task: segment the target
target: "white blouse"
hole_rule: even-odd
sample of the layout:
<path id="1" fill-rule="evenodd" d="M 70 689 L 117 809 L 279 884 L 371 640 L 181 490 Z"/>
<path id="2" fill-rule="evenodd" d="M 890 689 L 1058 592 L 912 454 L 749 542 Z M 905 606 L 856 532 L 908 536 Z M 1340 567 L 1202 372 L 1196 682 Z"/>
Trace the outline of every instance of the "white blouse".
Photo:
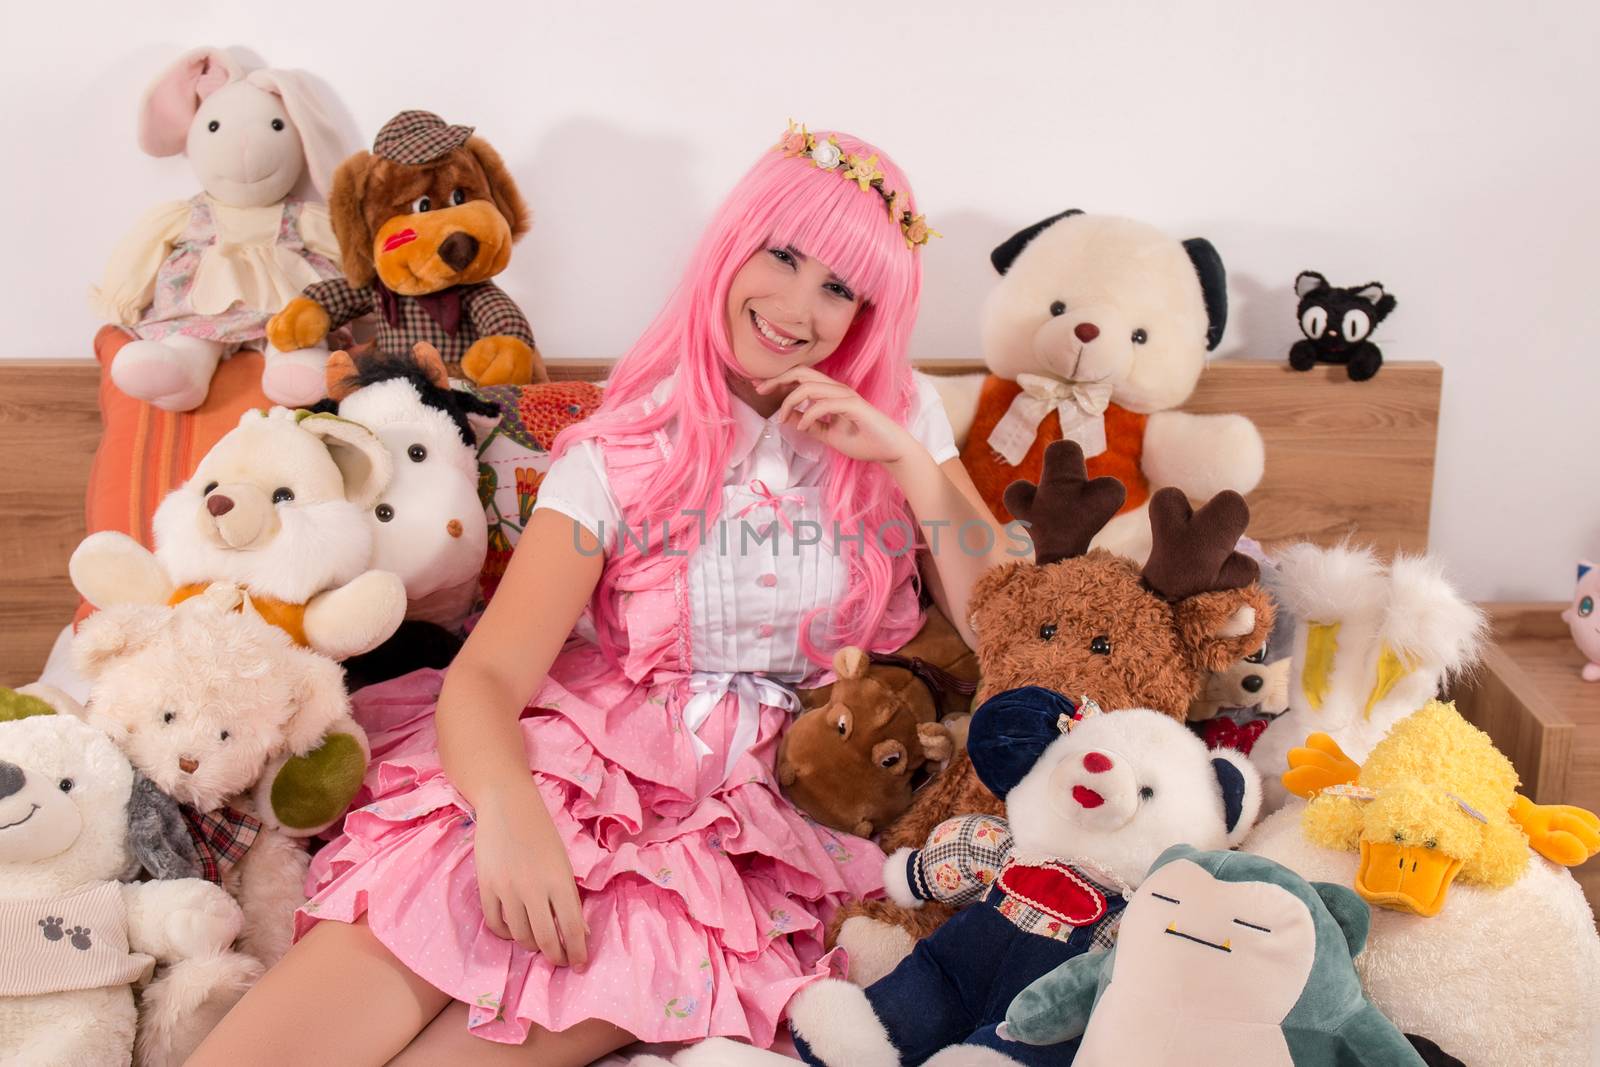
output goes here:
<path id="1" fill-rule="evenodd" d="M 715 524 L 706 524 L 703 542 L 689 551 L 686 584 L 691 606 L 692 668 L 697 671 L 760 672 L 792 684 L 815 669 L 797 645 L 800 624 L 808 613 L 842 599 L 848 580 L 848 563 L 833 550 L 833 520 L 824 514 L 821 484 L 827 446 L 735 400 L 731 406 L 738 430 L 724 483 L 721 515 Z M 623 535 L 620 509 L 610 487 L 597 442 L 586 439 L 555 460 L 540 485 L 535 508 L 564 513 L 595 535 L 609 554 Z M 940 464 L 958 455 L 951 426 L 931 379 L 919 372 L 907 428 Z M 627 529 L 633 551 L 641 541 L 653 547 L 662 544 L 660 530 Z M 698 519 L 690 515 L 672 521 L 673 530 L 696 527 Z M 652 394 L 658 403 L 671 392 L 670 378 Z M 585 619 L 578 631 L 592 638 L 592 629 Z"/>

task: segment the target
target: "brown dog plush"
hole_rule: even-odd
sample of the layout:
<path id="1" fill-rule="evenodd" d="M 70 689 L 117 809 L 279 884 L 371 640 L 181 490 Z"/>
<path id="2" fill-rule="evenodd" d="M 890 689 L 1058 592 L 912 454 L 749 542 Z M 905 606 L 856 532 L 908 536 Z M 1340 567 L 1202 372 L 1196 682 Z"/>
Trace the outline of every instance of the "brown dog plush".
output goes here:
<path id="1" fill-rule="evenodd" d="M 1088 479 L 1081 447 L 1065 440 L 1047 447 L 1040 483 L 1015 482 L 1005 492 L 1009 511 L 1030 524 L 1036 561 L 1012 561 L 993 568 L 977 581 L 970 600 L 981 677 L 977 704 L 1007 689 L 1040 684 L 1078 699 L 1085 695 L 1107 710 L 1150 707 L 1182 721 L 1208 674 L 1261 647 L 1273 623 L 1273 602 L 1257 583 L 1257 563 L 1234 550 L 1248 523 L 1248 507 L 1238 493 L 1223 492 L 1196 513 L 1180 490 L 1164 488 L 1151 497 L 1152 553 L 1143 567 L 1103 549 L 1089 549 L 1090 541 L 1122 505 L 1126 490 L 1112 477 Z M 867 983 L 882 975 L 953 913 L 935 902 L 913 911 L 882 899 L 849 904 L 834 916 L 827 942 L 848 948 L 851 979 Z M 884 851 L 921 846 L 938 823 L 971 812 L 1004 816 L 1004 805 L 982 785 L 964 751 L 915 798 L 910 808 L 879 839 Z"/>
<path id="2" fill-rule="evenodd" d="M 428 111 L 406 111 L 391 119 L 376 136 L 372 153 L 360 151 L 343 162 L 334 175 L 329 207 L 346 277 L 314 283 L 267 323 L 268 340 L 285 352 L 321 343 L 329 330 L 375 310 L 380 313 L 375 346 L 385 355 L 409 356 L 418 341 L 437 347 L 452 375 L 464 374 L 480 385 L 519 384 L 548 380 L 528 323 L 516 303 L 490 279 L 508 266 L 512 245 L 528 228 L 528 210 L 500 155 L 469 127 L 448 125 Z"/>
<path id="3" fill-rule="evenodd" d="M 873 654 L 853 645 L 840 649 L 833 658 L 835 684 L 799 693 L 806 710 L 791 724 L 780 745 L 777 762 L 780 784 L 790 801 L 821 824 L 865 838 L 907 810 L 927 764 L 947 762 L 958 750 L 977 677 L 977 659 L 945 616 L 930 609 L 923 630 L 895 655 Z"/>

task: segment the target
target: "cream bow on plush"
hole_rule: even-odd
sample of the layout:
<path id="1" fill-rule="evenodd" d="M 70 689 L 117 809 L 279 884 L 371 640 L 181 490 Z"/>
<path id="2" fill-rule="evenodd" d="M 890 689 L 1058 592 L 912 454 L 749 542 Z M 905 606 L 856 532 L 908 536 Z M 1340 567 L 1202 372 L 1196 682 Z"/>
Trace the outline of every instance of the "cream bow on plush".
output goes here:
<path id="1" fill-rule="evenodd" d="M 1014 399 L 987 439 L 991 448 L 1012 466 L 1020 465 L 1035 441 L 1039 426 L 1052 410 L 1058 413 L 1063 439 L 1079 443 L 1087 460 L 1104 452 L 1107 446 L 1103 414 L 1111 401 L 1113 386 L 1107 382 L 1069 382 L 1041 375 L 1020 372 L 1015 379 L 1022 390 Z"/>

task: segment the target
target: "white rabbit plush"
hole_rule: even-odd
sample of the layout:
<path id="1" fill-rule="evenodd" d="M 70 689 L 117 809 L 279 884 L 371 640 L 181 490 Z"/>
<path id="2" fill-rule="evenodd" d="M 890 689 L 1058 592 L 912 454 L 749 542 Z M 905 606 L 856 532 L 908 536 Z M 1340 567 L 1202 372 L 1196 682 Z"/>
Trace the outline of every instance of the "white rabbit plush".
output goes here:
<path id="1" fill-rule="evenodd" d="M 204 47 L 184 55 L 145 92 L 139 119 L 139 144 L 151 156 L 187 155 L 204 192 L 189 199 L 164 204 L 151 211 L 116 248 L 101 285 L 91 295 L 97 310 L 136 335 L 112 358 L 111 380 L 126 394 L 171 411 L 191 410 L 204 401 L 218 360 L 243 346 L 265 347 L 265 323 L 306 285 L 338 275 L 339 251 L 325 208 L 292 195 L 303 175 L 324 197 L 334 168 L 344 155 L 335 128 L 315 102 L 303 73 L 281 70 L 244 71 L 223 51 Z M 322 398 L 326 348 L 281 352 L 267 348 L 262 385 L 269 399 L 293 408 Z"/>

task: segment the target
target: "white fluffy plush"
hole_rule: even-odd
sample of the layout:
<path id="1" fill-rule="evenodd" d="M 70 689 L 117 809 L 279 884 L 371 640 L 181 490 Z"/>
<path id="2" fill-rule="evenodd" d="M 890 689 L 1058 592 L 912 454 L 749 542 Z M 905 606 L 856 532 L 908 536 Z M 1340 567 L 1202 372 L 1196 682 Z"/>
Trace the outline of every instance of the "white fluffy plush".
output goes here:
<path id="1" fill-rule="evenodd" d="M 266 824 L 244 857 L 225 874 L 224 884 L 245 912 L 240 948 L 269 966 L 282 956 L 292 941 L 292 913 L 302 902 L 308 855 L 296 840 L 273 828 L 268 801 L 260 792 L 284 759 L 309 753 L 333 733 L 350 734 L 366 751 L 364 734 L 351 718 L 339 666 L 323 656 L 295 647 L 284 633 L 241 606 L 237 589 L 217 585 L 174 608 L 126 605 L 100 612 L 81 625 L 74 649 L 80 669 L 93 681 L 85 718 L 110 736 L 140 771 L 168 796 L 202 814 L 228 807 L 263 817 Z"/>
<path id="2" fill-rule="evenodd" d="M 390 636 L 405 615 L 405 586 L 395 575 L 370 569 L 373 547 L 367 514 L 392 477 L 390 454 L 369 430 L 333 415 L 309 415 L 276 408 L 269 412 L 251 411 L 201 459 L 192 478 L 165 498 L 152 519 L 156 548 L 153 555 L 125 534 L 101 531 L 84 540 L 69 561 L 69 573 L 77 590 L 98 608 L 120 603 L 165 603 L 179 587 L 217 582 L 236 584 L 253 596 L 304 607 L 304 630 L 311 647 L 338 660 L 369 650 Z"/>
<path id="3" fill-rule="evenodd" d="M 991 375 L 1014 382 L 1024 373 L 1067 384 L 1110 386 L 1110 403 L 1149 417 L 1142 442 L 1142 469 L 1151 487 L 1177 486 L 1193 499 L 1207 499 L 1225 488 L 1247 493 L 1259 483 L 1264 469 L 1264 445 L 1252 422 L 1240 415 L 1195 415 L 1174 411 L 1189 398 L 1206 363 L 1208 346 L 1220 338 L 1226 297 L 1210 294 L 1217 306 L 1210 309 L 1190 247 L 1150 225 L 1131 219 L 1075 213 L 1052 221 L 1015 248 L 1022 235 L 1012 239 L 1009 263 L 998 249 L 995 264 L 1004 270 L 982 309 L 983 356 Z M 1142 562 L 1150 551 L 1148 517 L 1142 506 L 1111 520 L 1093 542 Z M 938 381 L 959 444 L 966 442 L 984 375 Z M 1196 256 L 1215 262 L 1219 290 L 1223 285 L 1220 263 L 1208 244 Z M 1017 468 L 1019 477 L 1036 475 Z"/>
<path id="4" fill-rule="evenodd" d="M 366 385 L 340 401 L 339 414 L 374 431 L 392 456 L 393 476 L 377 503 L 366 511 L 374 542 L 373 567 L 398 575 L 404 583 L 409 603 L 406 617 L 455 628 L 472 608 L 487 549 L 487 530 L 478 493 L 478 468 L 475 448 L 464 440 L 450 415 L 424 403 L 415 385 L 402 378 Z"/>
<path id="5" fill-rule="evenodd" d="M 1534 856 L 1525 875 L 1510 887 L 1497 889 L 1455 882 L 1447 905 L 1437 916 L 1425 918 L 1385 908 L 1373 908 L 1365 950 L 1354 960 L 1370 1000 L 1404 1032 L 1425 1036 L 1464 1062 L 1502 1067 L 1587 1067 L 1600 1061 L 1600 946 L 1592 912 L 1570 871 Z M 1265 819 L 1245 843 L 1244 849 L 1284 864 L 1306 878 L 1352 886 L 1360 857 L 1355 853 L 1322 848 L 1307 842 L 1300 830 L 1304 802 L 1292 797 L 1285 807 Z"/>
<path id="6" fill-rule="evenodd" d="M 1266 783 L 1268 811 L 1279 808 L 1288 796 L 1280 781 L 1290 749 L 1302 745 L 1313 731 L 1331 735 L 1350 758 L 1361 762 L 1394 724 L 1444 692 L 1449 682 L 1475 664 L 1485 628 L 1483 613 L 1452 588 L 1435 557 L 1399 555 L 1387 566 L 1367 547 L 1346 544 L 1329 548 L 1302 543 L 1285 549 L 1279 558 L 1274 590 L 1280 609 L 1295 619 L 1288 711 L 1273 721 L 1252 749 L 1251 756 Z M 1386 659 L 1402 671 L 1382 686 L 1380 668 Z"/>
<path id="7" fill-rule="evenodd" d="M 40 715 L 0 725 L 0 901 L 52 899 L 98 883 L 115 883 L 137 868 L 129 822 L 141 797 L 133 769 L 107 737 L 86 724 L 62 715 Z M 258 963 L 227 951 L 242 924 L 239 908 L 221 889 L 196 879 L 119 884 L 131 952 L 147 954 L 168 968 L 144 994 L 158 999 L 180 990 L 184 1008 L 211 1017 L 219 1015 L 260 971 Z M 0 998 L 0 1050 L 5 1062 L 41 1067 L 92 1067 L 130 1063 L 135 1045 L 135 1004 L 131 986 L 118 986 Z M 141 1062 L 154 1065 L 179 1064 L 200 1038 L 190 1020 L 162 1012 L 159 1034 L 140 1040 Z M 0 946 L 0 951 L 20 951 L 23 946 Z"/>

